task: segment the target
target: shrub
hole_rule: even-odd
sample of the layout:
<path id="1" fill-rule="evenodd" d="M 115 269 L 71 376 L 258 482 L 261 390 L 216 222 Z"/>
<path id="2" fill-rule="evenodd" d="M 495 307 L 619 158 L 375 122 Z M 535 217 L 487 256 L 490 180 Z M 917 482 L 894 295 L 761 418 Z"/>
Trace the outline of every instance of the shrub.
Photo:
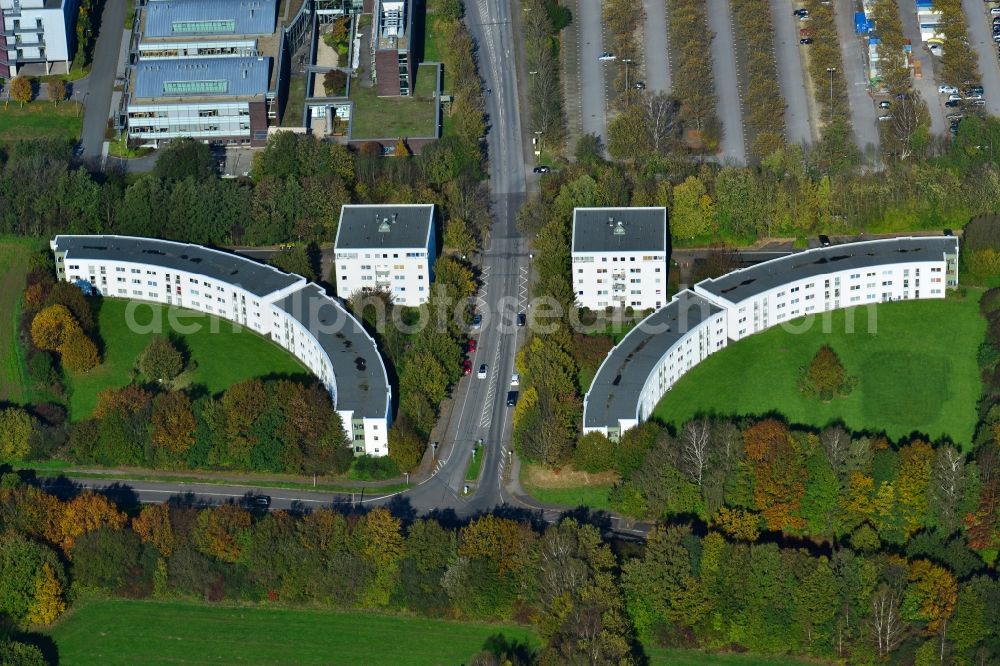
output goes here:
<path id="1" fill-rule="evenodd" d="M 580 439 L 574 452 L 573 464 L 579 470 L 592 473 L 603 472 L 614 468 L 615 462 L 614 457 L 615 447 L 606 436 L 599 432 L 592 432 L 585 435 Z"/>
<path id="2" fill-rule="evenodd" d="M 359 457 L 355 458 L 350 474 L 351 477 L 358 480 L 382 480 L 392 478 L 399 475 L 399 470 L 394 460 L 389 457 L 374 457 L 366 454 Z"/>
<path id="3" fill-rule="evenodd" d="M 184 370 L 184 359 L 182 354 L 172 342 L 165 336 L 155 336 L 140 356 L 138 360 L 138 369 L 149 379 L 157 381 L 168 381 L 174 379 Z"/>

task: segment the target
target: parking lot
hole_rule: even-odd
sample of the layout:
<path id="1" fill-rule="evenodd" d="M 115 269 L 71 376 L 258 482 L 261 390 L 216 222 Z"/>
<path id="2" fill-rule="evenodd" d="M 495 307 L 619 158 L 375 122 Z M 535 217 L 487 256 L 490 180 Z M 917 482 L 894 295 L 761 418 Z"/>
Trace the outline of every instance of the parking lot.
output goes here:
<path id="1" fill-rule="evenodd" d="M 932 134 L 941 135 L 947 133 L 947 126 L 942 98 L 938 92 L 939 82 L 935 73 L 936 59 L 922 42 L 916 13 L 912 4 L 900 4 L 899 9 L 899 14 L 904 36 L 911 41 L 913 48 L 913 56 L 920 64 L 921 78 L 914 78 L 914 87 L 926 104 L 929 112 Z"/>
<path id="2" fill-rule="evenodd" d="M 717 0 L 712 3 L 708 12 L 709 29 L 714 33 L 711 45 L 715 84 L 718 101 L 717 113 L 722 127 L 719 157 L 721 161 L 745 166 L 747 161 L 742 118 L 739 82 L 737 72 L 733 27 L 729 0 Z"/>
<path id="3" fill-rule="evenodd" d="M 810 117 L 811 106 L 808 99 L 802 50 L 809 47 L 799 45 L 801 22 L 792 13 L 792 3 L 787 0 L 770 0 L 772 19 L 774 23 L 774 47 L 780 87 L 786 104 L 785 121 L 788 142 L 808 145 L 819 137 L 815 133 L 815 119 Z"/>
<path id="4" fill-rule="evenodd" d="M 648 91 L 669 93 L 671 89 L 671 73 L 669 57 L 668 28 L 666 9 L 666 0 L 642 0 L 646 18 L 644 33 L 644 50 L 645 62 L 641 64 L 641 68 L 644 73 L 644 81 Z"/>
<path id="5" fill-rule="evenodd" d="M 835 0 L 834 5 L 837 30 L 842 53 L 842 61 L 847 87 L 851 118 L 857 145 L 862 153 L 878 151 L 880 144 L 880 140 L 876 110 L 869 92 L 868 76 L 864 53 L 864 45 L 861 39 L 856 36 L 853 23 L 855 8 L 854 0 Z"/>
<path id="6" fill-rule="evenodd" d="M 1000 116 L 1000 67 L 998 67 L 997 46 L 992 38 L 991 17 L 988 13 L 987 5 L 980 0 L 963 0 L 962 5 L 966 17 L 970 45 L 974 48 L 978 56 L 982 79 L 981 84 L 984 89 L 985 108 L 991 115 Z"/>

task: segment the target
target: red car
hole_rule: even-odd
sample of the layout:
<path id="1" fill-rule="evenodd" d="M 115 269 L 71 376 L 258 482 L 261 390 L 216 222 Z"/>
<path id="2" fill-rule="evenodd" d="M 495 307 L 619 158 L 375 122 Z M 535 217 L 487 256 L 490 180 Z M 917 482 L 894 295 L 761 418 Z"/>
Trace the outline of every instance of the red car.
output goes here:
<path id="1" fill-rule="evenodd" d="M 472 371 L 472 364 L 470 359 L 465 359 L 463 362 L 463 375 L 467 376 L 471 375 Z"/>
<path id="2" fill-rule="evenodd" d="M 468 353 L 472 354 L 476 352 L 477 348 L 477 341 L 471 338 L 468 342 L 467 349 Z"/>

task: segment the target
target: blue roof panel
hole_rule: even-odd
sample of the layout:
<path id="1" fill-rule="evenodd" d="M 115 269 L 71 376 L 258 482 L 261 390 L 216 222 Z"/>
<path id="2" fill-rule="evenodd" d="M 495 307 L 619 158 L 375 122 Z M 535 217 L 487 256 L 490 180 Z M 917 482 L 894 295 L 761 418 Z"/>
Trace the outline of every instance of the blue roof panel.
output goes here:
<path id="1" fill-rule="evenodd" d="M 141 59 L 136 67 L 136 83 L 133 95 L 136 99 L 174 98 L 190 101 L 199 97 L 252 97 L 263 95 L 268 91 L 271 62 L 271 57 L 219 57 L 214 58 L 164 59 Z"/>
<path id="2" fill-rule="evenodd" d="M 147 4 L 145 22 L 144 36 L 152 38 L 177 37 L 198 37 L 228 35 L 268 35 L 275 31 L 277 8 L 277 0 L 152 0 Z"/>

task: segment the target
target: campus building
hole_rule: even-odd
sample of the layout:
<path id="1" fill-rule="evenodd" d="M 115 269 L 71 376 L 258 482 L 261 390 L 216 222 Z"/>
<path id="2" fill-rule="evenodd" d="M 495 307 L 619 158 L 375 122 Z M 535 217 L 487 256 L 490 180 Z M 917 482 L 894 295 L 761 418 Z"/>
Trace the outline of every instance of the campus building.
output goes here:
<path id="1" fill-rule="evenodd" d="M 847 307 L 919 299 L 944 299 L 947 288 L 957 286 L 959 245 L 955 236 L 887 239 L 831 246 L 796 253 L 703 281 L 674 297 L 669 304 L 643 320 L 607 354 L 584 399 L 583 432 L 599 431 L 613 438 L 649 417 L 659 400 L 687 370 L 728 344 L 793 319 Z"/>
<path id="2" fill-rule="evenodd" d="M 259 146 L 266 144 L 269 121 L 277 118 L 277 79 L 279 73 L 275 58 L 279 45 L 276 29 L 277 0 L 150 0 L 141 11 L 139 24 L 140 36 L 128 82 L 126 110 L 128 138 L 154 146 L 177 137 L 190 137 L 216 143 Z"/>
<path id="3" fill-rule="evenodd" d="M 384 363 L 372 338 L 340 302 L 300 276 L 236 255 L 196 245 L 152 239 L 109 235 L 85 236 L 59 235 L 51 243 L 58 278 L 103 296 L 166 304 L 213 315 L 235 323 L 269 339 L 293 354 L 325 385 L 351 439 L 355 453 L 380 456 L 388 454 L 388 429 L 391 422 L 391 391 Z"/>
<path id="4" fill-rule="evenodd" d="M 347 299 L 357 292 L 384 290 L 391 294 L 394 303 L 407 306 L 417 306 L 428 301 L 436 256 L 436 241 L 433 204 L 397 204 L 393 205 L 346 205 L 342 207 L 334 248 L 335 254 L 336 294 L 343 299 Z"/>
<path id="5" fill-rule="evenodd" d="M 372 33 L 370 43 L 371 69 L 378 96 L 410 96 L 413 89 L 413 75 L 417 62 L 411 62 L 410 40 L 413 23 L 413 8 L 414 0 L 374 0 L 375 4 L 373 15 Z"/>
<path id="6" fill-rule="evenodd" d="M 74 27 L 79 5 L 78 0 L 0 0 L 0 77 L 9 79 L 17 76 L 23 67 L 34 64 L 44 67 L 44 74 L 57 73 L 68 73 L 76 46 Z M 57 72 L 53 72 L 53 63 L 58 63 Z"/>
<path id="7" fill-rule="evenodd" d="M 630 208 L 575 208 L 573 217 L 572 258 L 573 283 L 577 305 L 591 309 L 620 308 L 631 307 L 637 310 L 660 308 L 666 303 L 669 248 L 665 207 L 634 207 Z"/>

